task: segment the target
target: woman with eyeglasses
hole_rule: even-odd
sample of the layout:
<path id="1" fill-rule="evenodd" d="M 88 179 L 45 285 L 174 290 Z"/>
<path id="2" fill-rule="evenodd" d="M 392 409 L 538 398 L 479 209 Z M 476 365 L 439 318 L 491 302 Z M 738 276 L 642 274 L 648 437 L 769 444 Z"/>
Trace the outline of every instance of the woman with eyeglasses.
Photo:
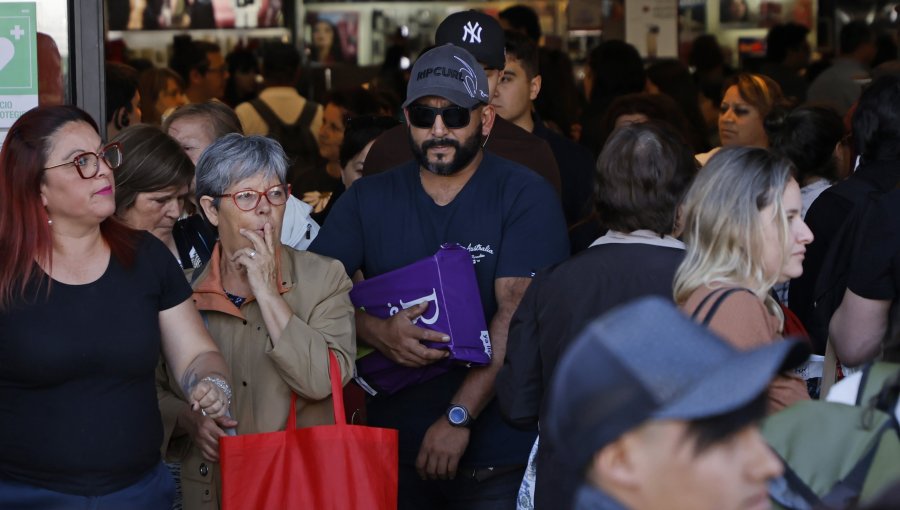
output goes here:
<path id="1" fill-rule="evenodd" d="M 354 311 L 348 293 L 352 285 L 340 262 L 305 251 L 298 251 L 279 243 L 282 220 L 290 190 L 286 180 L 288 161 L 279 143 L 266 137 L 229 134 L 212 143 L 199 159 L 196 171 L 196 197 L 207 218 L 218 229 L 219 237 L 210 260 L 193 283 L 195 304 L 205 319 L 209 331 L 224 354 L 236 381 L 233 411 L 238 435 L 284 430 L 293 394 L 297 397 L 297 424 L 302 427 L 333 422 L 328 351 L 332 351 L 340 362 L 343 382 L 349 381 L 355 360 Z M 219 505 L 218 474 L 218 439 L 227 433 L 218 422 L 202 418 L 179 424 L 191 448 L 182 462 L 182 485 L 185 509 L 215 508 Z"/>
<path id="2" fill-rule="evenodd" d="M 114 172 L 126 157 L 118 144 L 103 145 L 92 117 L 71 105 L 35 108 L 22 115 L 9 130 L 0 153 L 0 318 L 0 480 L 0 508 L 30 508 L 169 509 L 175 487 L 160 457 L 161 422 L 153 375 L 161 350 L 192 410 L 226 428 L 235 425 L 227 415 L 232 395 L 226 363 L 205 330 L 190 298 L 190 287 L 165 245 L 146 232 L 132 230 L 115 219 Z"/>

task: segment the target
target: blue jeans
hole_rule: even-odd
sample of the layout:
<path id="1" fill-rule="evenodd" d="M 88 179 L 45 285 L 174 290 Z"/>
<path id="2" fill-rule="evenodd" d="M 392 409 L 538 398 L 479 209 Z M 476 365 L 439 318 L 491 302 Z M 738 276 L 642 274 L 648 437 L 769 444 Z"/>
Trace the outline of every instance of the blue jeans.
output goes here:
<path id="1" fill-rule="evenodd" d="M 174 482 L 165 464 L 161 462 L 153 470 L 135 484 L 112 493 L 100 496 L 85 496 L 62 493 L 34 486 L 0 478 L 0 508 L 14 510 L 171 510 L 175 488 Z"/>
<path id="2" fill-rule="evenodd" d="M 460 468 L 454 480 L 421 480 L 414 466 L 401 464 L 399 468 L 399 510 L 515 510 L 518 490 L 523 478 L 525 466 L 507 467 L 498 467 L 493 472 L 483 469 L 478 470 Z"/>

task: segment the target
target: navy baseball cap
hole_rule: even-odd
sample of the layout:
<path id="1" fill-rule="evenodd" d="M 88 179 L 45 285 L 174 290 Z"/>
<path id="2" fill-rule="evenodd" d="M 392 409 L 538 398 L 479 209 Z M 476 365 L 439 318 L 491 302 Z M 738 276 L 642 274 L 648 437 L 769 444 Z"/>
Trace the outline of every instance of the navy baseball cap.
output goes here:
<path id="1" fill-rule="evenodd" d="M 754 350 L 739 351 L 704 327 L 693 322 L 670 302 L 658 297 L 650 297 L 616 308 L 589 325 L 563 356 L 555 371 L 551 385 L 546 422 L 542 422 L 542 432 L 564 459 L 570 459 L 577 470 L 582 471 L 596 452 L 625 433 L 649 420 L 673 419 L 690 421 L 729 413 L 747 405 L 766 391 L 773 378 L 778 372 L 799 366 L 809 356 L 806 347 L 795 340 L 778 340 Z"/>
<path id="2" fill-rule="evenodd" d="M 436 45 L 452 44 L 465 49 L 473 55 L 475 59 L 489 69 L 505 69 L 505 36 L 502 28 L 497 20 L 486 14 L 473 10 L 468 10 L 452 14 L 443 20 L 436 30 L 435 39 Z"/>
<path id="3" fill-rule="evenodd" d="M 427 96 L 436 96 L 444 98 L 457 105 L 472 109 L 479 103 L 488 104 L 490 99 L 487 89 L 487 79 L 485 71 L 465 49 L 448 44 L 430 50 L 419 57 L 412 68 L 407 88 L 407 100 L 403 103 L 404 108 L 421 98 Z"/>

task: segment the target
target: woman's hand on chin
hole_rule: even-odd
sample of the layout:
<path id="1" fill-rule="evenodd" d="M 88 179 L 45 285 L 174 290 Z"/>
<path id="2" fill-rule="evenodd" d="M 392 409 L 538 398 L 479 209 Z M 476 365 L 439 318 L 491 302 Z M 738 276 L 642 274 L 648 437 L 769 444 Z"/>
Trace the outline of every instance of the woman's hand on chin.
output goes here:
<path id="1" fill-rule="evenodd" d="M 251 241 L 252 247 L 239 249 L 232 254 L 231 261 L 246 271 L 248 283 L 254 295 L 257 299 L 268 294 L 278 295 L 276 259 L 276 241 L 273 226 L 268 222 L 264 226 L 264 236 L 260 236 L 257 231 L 241 229 L 239 233 Z"/>

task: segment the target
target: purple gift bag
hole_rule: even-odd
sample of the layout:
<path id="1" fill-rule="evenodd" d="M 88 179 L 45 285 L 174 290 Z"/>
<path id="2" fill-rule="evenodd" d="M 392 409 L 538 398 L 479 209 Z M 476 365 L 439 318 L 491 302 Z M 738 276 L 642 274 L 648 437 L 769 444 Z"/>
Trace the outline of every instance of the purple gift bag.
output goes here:
<path id="1" fill-rule="evenodd" d="M 491 346 L 471 256 L 465 248 L 456 244 L 444 244 L 436 254 L 399 269 L 357 283 L 349 294 L 354 306 L 364 308 L 367 313 L 382 318 L 389 318 L 402 310 L 427 301 L 428 306 L 424 313 L 413 322 L 418 326 L 447 334 L 451 342 L 424 342 L 428 347 L 449 350 L 450 355 L 446 360 L 421 368 L 402 367 L 376 351 L 357 360 L 357 382 L 372 395 L 379 392 L 392 394 L 407 386 L 424 382 L 449 370 L 454 364 L 485 365 L 491 361 Z"/>

